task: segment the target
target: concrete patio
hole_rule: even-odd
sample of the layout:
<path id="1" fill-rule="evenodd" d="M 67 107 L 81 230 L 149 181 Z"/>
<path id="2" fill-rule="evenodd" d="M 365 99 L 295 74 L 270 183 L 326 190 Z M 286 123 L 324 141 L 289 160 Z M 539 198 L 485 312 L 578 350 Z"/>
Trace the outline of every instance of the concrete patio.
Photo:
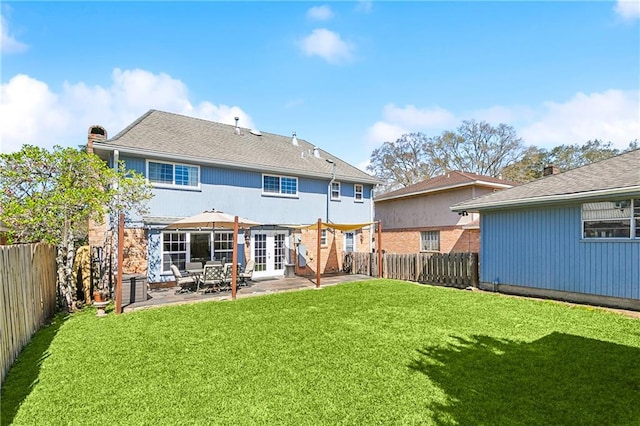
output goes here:
<path id="1" fill-rule="evenodd" d="M 227 291 L 216 293 L 189 293 L 175 294 L 179 287 L 169 287 L 167 288 L 152 289 L 148 291 L 146 301 L 123 305 L 123 312 L 125 313 L 137 310 L 172 305 L 212 301 L 231 300 L 231 292 Z M 289 291 L 315 289 L 315 279 L 297 276 L 290 278 L 263 279 L 250 281 L 248 287 L 238 287 L 237 298 L 244 298 Z M 321 288 L 341 283 L 366 280 L 373 278 L 365 275 L 337 274 L 329 274 L 321 276 Z"/>

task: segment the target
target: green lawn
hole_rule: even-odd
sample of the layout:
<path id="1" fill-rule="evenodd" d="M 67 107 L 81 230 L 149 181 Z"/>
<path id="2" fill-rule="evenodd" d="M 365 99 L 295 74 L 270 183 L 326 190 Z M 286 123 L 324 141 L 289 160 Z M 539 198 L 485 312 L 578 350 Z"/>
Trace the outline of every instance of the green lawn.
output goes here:
<path id="1" fill-rule="evenodd" d="M 640 320 L 596 309 L 386 280 L 370 280 L 325 288 L 228 301 L 175 306 L 98 319 L 91 310 L 60 319 L 39 332 L 21 355 L 2 386 L 1 424 L 151 424 L 330 424 L 434 424 L 611 425 L 640 424 Z"/>

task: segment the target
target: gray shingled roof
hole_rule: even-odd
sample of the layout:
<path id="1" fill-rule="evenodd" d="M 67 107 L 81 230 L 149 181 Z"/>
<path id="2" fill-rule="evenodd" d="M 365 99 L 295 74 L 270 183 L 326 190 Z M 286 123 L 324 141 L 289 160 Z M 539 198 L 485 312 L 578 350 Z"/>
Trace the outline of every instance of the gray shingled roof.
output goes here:
<path id="1" fill-rule="evenodd" d="M 569 200 L 582 200 L 615 195 L 624 196 L 640 196 L 640 149 L 558 174 L 544 177 L 526 184 L 459 203 L 450 208 L 454 211 L 493 209 L 497 208 L 522 205 L 540 205 L 563 202 Z"/>
<path id="2" fill-rule="evenodd" d="M 318 150 L 320 158 L 316 158 L 313 151 L 314 145 L 298 137 L 299 146 L 292 145 L 292 138 L 265 132 L 260 137 L 239 124 L 241 135 L 235 133 L 235 126 L 154 110 L 150 110 L 111 139 L 104 142 L 94 142 L 94 150 L 98 153 L 119 150 L 121 154 L 143 155 L 148 158 L 166 159 L 171 161 L 234 167 L 244 169 L 295 175 L 330 178 L 333 172 L 333 165 L 325 160 L 330 158 L 336 165 L 336 180 L 376 184 L 379 180 L 321 149 Z"/>
<path id="3" fill-rule="evenodd" d="M 450 172 L 437 176 L 422 181 L 397 190 L 391 191 L 376 197 L 375 201 L 380 201 L 414 196 L 426 193 L 444 190 L 450 188 L 456 188 L 473 185 L 493 187 L 496 188 L 507 188 L 518 185 L 518 183 L 493 177 L 458 171 L 450 171 Z"/>

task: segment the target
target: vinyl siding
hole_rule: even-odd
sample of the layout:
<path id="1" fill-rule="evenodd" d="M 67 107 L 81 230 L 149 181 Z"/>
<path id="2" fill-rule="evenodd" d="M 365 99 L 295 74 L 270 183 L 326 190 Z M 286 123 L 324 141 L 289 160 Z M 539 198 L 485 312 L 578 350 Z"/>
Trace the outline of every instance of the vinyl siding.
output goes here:
<path id="1" fill-rule="evenodd" d="M 640 240 L 582 240 L 581 235 L 581 204 L 560 207 L 493 211 L 483 211 L 481 215 L 481 281 L 563 291 L 635 299 L 640 299 Z"/>
<path id="2" fill-rule="evenodd" d="M 186 217 L 207 210 L 215 209 L 245 217 L 267 224 L 301 224 L 314 223 L 319 217 L 326 221 L 328 212 L 331 221 L 353 223 L 367 222 L 371 220 L 371 185 L 364 185 L 363 202 L 354 202 L 353 183 L 341 183 L 341 201 L 331 201 L 327 209 L 327 195 L 329 180 L 302 178 L 298 177 L 298 196 L 294 198 L 268 195 L 262 195 L 262 173 L 258 172 L 200 166 L 200 190 L 153 187 L 154 198 L 148 203 L 150 216 L 164 217 Z M 144 159 L 129 157 L 125 159 L 127 167 L 146 174 L 146 163 Z"/>

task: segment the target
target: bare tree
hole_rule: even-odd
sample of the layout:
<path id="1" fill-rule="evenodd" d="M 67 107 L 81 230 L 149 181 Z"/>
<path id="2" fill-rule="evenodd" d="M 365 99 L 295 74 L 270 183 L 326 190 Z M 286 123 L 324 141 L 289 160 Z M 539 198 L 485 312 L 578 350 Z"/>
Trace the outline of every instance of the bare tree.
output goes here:
<path id="1" fill-rule="evenodd" d="M 432 176 L 441 170 L 431 161 L 428 153 L 432 142 L 427 136 L 421 133 L 411 133 L 403 135 L 394 142 L 385 142 L 381 147 L 374 150 L 370 158 L 370 165 L 366 168 L 377 177 L 385 182 L 382 187 L 382 192 L 386 192 L 413 184 Z"/>
<path id="2" fill-rule="evenodd" d="M 455 131 L 446 131 L 440 136 L 434 139 L 430 145 L 428 155 L 433 163 L 434 167 L 445 170 L 457 170 L 491 176 L 498 177 L 505 167 L 520 160 L 525 151 L 524 143 L 512 127 L 505 124 L 500 124 L 495 127 L 484 121 L 478 122 L 474 120 L 463 121 L 461 126 Z"/>

